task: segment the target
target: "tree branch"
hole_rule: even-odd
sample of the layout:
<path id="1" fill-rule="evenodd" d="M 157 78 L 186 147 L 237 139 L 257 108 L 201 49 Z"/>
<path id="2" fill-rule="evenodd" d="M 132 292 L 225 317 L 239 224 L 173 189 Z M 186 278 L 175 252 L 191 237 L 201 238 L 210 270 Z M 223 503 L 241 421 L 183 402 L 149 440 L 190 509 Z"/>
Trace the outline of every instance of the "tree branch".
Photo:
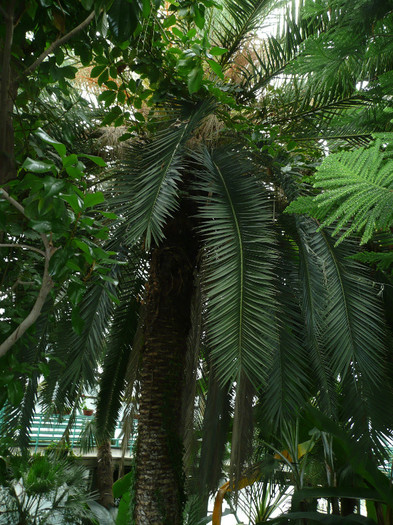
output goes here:
<path id="1" fill-rule="evenodd" d="M 16 247 L 29 249 L 36 252 L 45 257 L 44 270 L 41 287 L 37 298 L 30 312 L 27 316 L 6 340 L 0 346 L 0 357 L 6 354 L 12 347 L 24 334 L 38 318 L 44 305 L 46 298 L 54 285 L 49 272 L 49 267 L 50 259 L 57 249 L 52 244 L 51 240 L 45 234 L 41 234 L 42 241 L 45 247 L 45 251 L 36 248 L 28 245 L 19 244 L 15 243 L 11 244 L 1 244 L 0 247 Z M 8 193 L 3 187 L 0 191 L 3 197 L 23 215 L 26 217 L 24 207 L 12 197 Z"/>
<path id="2" fill-rule="evenodd" d="M 44 305 L 47 296 L 53 287 L 54 284 L 49 274 L 49 265 L 50 259 L 55 250 L 50 247 L 46 249 L 45 256 L 45 264 L 41 287 L 38 296 L 32 309 L 28 315 L 6 340 L 0 345 L 0 357 L 4 356 L 32 325 L 38 318 Z"/>
<path id="3" fill-rule="evenodd" d="M 54 41 L 31 65 L 24 70 L 22 74 L 18 79 L 24 76 L 28 75 L 38 67 L 48 55 L 52 53 L 55 49 L 65 43 L 77 34 L 87 26 L 93 19 L 96 11 L 92 11 L 84 21 L 68 33 L 62 37 Z"/>
<path id="4" fill-rule="evenodd" d="M 26 217 L 24 209 L 24 207 L 13 198 L 8 193 L 4 188 L 1 188 L 0 190 L 4 199 L 6 200 L 13 206 L 22 214 Z"/>
<path id="5" fill-rule="evenodd" d="M 28 219 L 30 219 L 26 216 L 24 208 L 21 204 L 8 194 L 8 192 L 3 188 L 1 188 L 0 191 L 1 192 L 4 199 L 6 200 L 19 211 L 22 215 Z M 50 249 L 52 245 L 51 244 L 51 243 L 48 239 L 45 234 L 40 234 L 41 238 L 46 249 Z M 38 252 L 40 253 L 45 256 L 45 252 Z M 19 246 L 21 245 L 16 245 Z"/>
<path id="6" fill-rule="evenodd" d="M 0 248 L 6 247 L 15 248 L 21 248 L 30 250 L 40 254 L 41 255 L 45 257 L 46 255 L 47 254 L 43 251 L 39 249 L 28 245 L 16 243 L 9 243 L 3 244 L 4 243 L 0 244 Z"/>

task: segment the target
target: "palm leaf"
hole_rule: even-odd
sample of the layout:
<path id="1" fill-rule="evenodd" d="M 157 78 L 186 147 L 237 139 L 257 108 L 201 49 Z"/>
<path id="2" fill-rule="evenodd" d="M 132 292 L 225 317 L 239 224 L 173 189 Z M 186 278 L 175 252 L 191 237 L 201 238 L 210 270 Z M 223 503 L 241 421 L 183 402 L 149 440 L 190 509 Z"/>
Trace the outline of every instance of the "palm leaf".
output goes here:
<path id="1" fill-rule="evenodd" d="M 144 237 L 146 249 L 150 248 L 152 241 L 158 244 L 164 237 L 164 226 L 168 218 L 172 216 L 178 206 L 179 185 L 184 172 L 183 158 L 186 143 L 205 117 L 212 111 L 213 105 L 211 101 L 206 101 L 201 104 L 183 109 L 183 114 L 178 114 L 176 119 L 167 128 L 157 132 L 153 140 L 147 144 L 136 144 L 131 148 L 129 160 L 117 174 L 118 181 L 116 188 L 118 195 L 114 203 L 128 225 L 125 239 L 129 245 L 133 245 L 139 238 Z"/>
<path id="2" fill-rule="evenodd" d="M 277 428 L 284 421 L 289 421 L 296 417 L 299 410 L 306 402 L 310 394 L 310 366 L 307 346 L 304 343 L 304 333 L 302 313 L 299 304 L 299 289 L 301 285 L 296 267 L 291 260 L 291 253 L 288 246 L 283 246 L 283 255 L 278 266 L 281 276 L 278 289 L 277 300 L 279 307 L 280 322 L 279 327 L 279 343 L 274 352 L 266 389 L 263 393 L 263 412 L 266 419 Z"/>
<path id="3" fill-rule="evenodd" d="M 251 36 L 252 32 L 256 30 L 261 24 L 261 19 L 269 13 L 277 2 L 270 0 L 226 0 L 223 4 L 223 13 L 215 22 L 213 34 L 213 40 L 220 46 L 225 47 L 228 51 L 223 56 L 221 60 L 221 65 L 224 66 L 228 63 Z"/>
<path id="4" fill-rule="evenodd" d="M 271 230 L 272 215 L 269 203 L 261 188 L 250 175 L 252 167 L 247 160 L 227 150 L 210 154 L 204 149 L 200 154 L 194 153 L 194 158 L 205 168 L 200 171 L 196 189 L 203 194 L 210 191 L 208 201 L 197 196 L 200 205 L 198 214 L 201 221 L 200 230 L 206 241 L 204 280 L 207 308 L 207 332 L 212 351 L 212 356 L 221 382 L 236 381 L 242 371 L 257 384 L 266 378 L 266 372 L 272 349 L 276 344 L 277 332 L 275 325 L 275 304 L 273 293 L 275 248 Z"/>
<path id="5" fill-rule="evenodd" d="M 70 405 L 74 405 L 76 393 L 81 393 L 81 385 L 92 389 L 96 383 L 97 366 L 102 357 L 106 342 L 105 336 L 109 327 L 114 307 L 113 297 L 116 293 L 116 282 L 122 269 L 121 265 L 115 265 L 110 274 L 114 282 L 105 281 L 102 285 L 93 284 L 87 291 L 80 305 L 80 316 L 84 321 L 83 332 L 79 335 L 73 330 L 71 318 L 72 312 L 68 305 L 64 306 L 58 317 L 58 321 L 48 349 L 48 354 L 51 365 L 50 373 L 46 379 L 41 395 L 43 403 L 49 408 L 54 404 L 59 408 L 67 401 Z"/>
<path id="6" fill-rule="evenodd" d="M 219 481 L 222 477 L 222 472 L 225 448 L 228 438 L 228 434 L 230 423 L 231 408 L 230 397 L 230 389 L 229 385 L 222 386 L 218 380 L 213 368 L 210 366 L 209 380 L 207 392 L 207 399 L 202 431 L 202 441 L 197 482 L 198 481 L 199 486 L 197 491 L 201 496 L 206 495 L 206 507 L 208 493 L 217 489 Z"/>
<path id="7" fill-rule="evenodd" d="M 305 247 L 321 269 L 321 278 L 326 291 L 326 305 L 321 333 L 326 349 L 331 360 L 330 364 L 333 375 L 342 377 L 347 373 L 360 375 L 376 388 L 380 388 L 385 372 L 386 352 L 385 348 L 386 340 L 382 323 L 382 308 L 374 289 L 372 281 L 363 267 L 355 261 L 348 259 L 348 256 L 354 253 L 354 248 L 350 243 L 334 249 L 333 239 L 324 231 L 318 231 L 315 224 L 313 233 L 308 236 Z"/>
<path id="8" fill-rule="evenodd" d="M 139 316 L 141 287 L 144 281 L 136 265 L 130 265 L 121 273 L 118 290 L 119 305 L 114 312 L 102 367 L 103 371 L 100 377 L 96 419 L 97 423 L 97 429 L 100 439 L 104 440 L 111 437 L 118 419 L 122 401 L 122 394 L 124 394 L 126 373 L 129 360 L 132 359 L 133 343 L 138 326 Z"/>
<path id="9" fill-rule="evenodd" d="M 325 315 L 327 304 L 326 284 L 324 277 L 321 261 L 309 245 L 310 240 L 315 231 L 315 224 L 301 216 L 296 222 L 299 236 L 300 276 L 302 291 L 301 303 L 306 333 L 305 343 L 311 358 L 312 371 L 317 379 L 319 407 L 332 417 L 337 416 L 337 405 L 336 376 L 332 370 L 330 361 L 331 357 L 324 343 L 323 337 L 325 324 Z"/>

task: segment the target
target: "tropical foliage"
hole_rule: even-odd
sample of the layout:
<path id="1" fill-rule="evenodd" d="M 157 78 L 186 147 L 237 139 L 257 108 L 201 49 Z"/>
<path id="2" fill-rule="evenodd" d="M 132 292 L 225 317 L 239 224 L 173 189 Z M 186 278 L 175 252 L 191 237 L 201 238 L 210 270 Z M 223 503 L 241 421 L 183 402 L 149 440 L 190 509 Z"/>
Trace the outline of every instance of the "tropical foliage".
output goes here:
<path id="1" fill-rule="evenodd" d="M 378 229 L 386 230 L 391 226 L 390 195 L 391 164 L 389 143 L 383 134 L 369 147 L 372 133 L 390 131 L 391 9 L 388 2 L 371 11 L 369 1 L 357 1 L 358 10 L 339 0 L 288 4 L 274 37 L 261 34 L 262 25 L 281 3 L 256 0 L 236 0 L 171 3 L 81 1 L 81 7 L 44 0 L 25 9 L 16 1 L 3 10 L 0 148 L 4 157 L 0 208 L 5 292 L 1 296 L 6 323 L 2 323 L 4 433 L 13 434 L 19 447 L 25 448 L 36 398 L 49 411 L 65 405 L 76 407 L 87 389 L 99 386 L 95 435 L 100 444 L 108 441 L 125 402 L 125 443 L 134 413 L 139 412 L 139 434 L 132 497 L 120 491 L 137 523 L 180 523 L 187 496 L 189 517 L 204 519 L 209 494 L 217 489 L 223 476 L 229 476 L 234 489 L 261 446 L 282 456 L 302 491 L 309 453 L 297 463 L 298 444 L 311 440 L 302 416 L 308 405 L 315 405 L 356 443 L 362 458 L 372 455 L 374 467 L 383 461 L 393 422 L 385 406 L 392 401 L 390 331 L 383 312 L 389 300 L 370 269 L 359 261 L 371 259 L 350 236 L 360 232 L 367 243 Z M 327 492 L 336 485 L 334 431 L 323 423 L 313 435 L 322 436 Z M 86 96 L 94 92 L 93 103 L 81 102 L 80 87 Z M 254 520 L 268 519 L 262 505 Z M 265 483 L 261 496 L 265 502 L 269 490 Z M 311 511 L 303 502 L 296 510 Z M 333 237 L 341 232 L 339 247 Z"/>
<path id="2" fill-rule="evenodd" d="M 65 458 L 61 459 L 50 453 L 46 455 L 35 455 L 28 459 L 15 456 L 8 457 L 5 463 L 2 458 L 2 483 L 0 489 L 0 523 L 8 524 L 17 523 L 23 523 L 27 525 L 75 523 L 93 523 L 94 515 L 87 505 L 88 499 L 93 497 L 87 494 L 88 476 L 88 471 L 74 463 L 72 459 Z"/>

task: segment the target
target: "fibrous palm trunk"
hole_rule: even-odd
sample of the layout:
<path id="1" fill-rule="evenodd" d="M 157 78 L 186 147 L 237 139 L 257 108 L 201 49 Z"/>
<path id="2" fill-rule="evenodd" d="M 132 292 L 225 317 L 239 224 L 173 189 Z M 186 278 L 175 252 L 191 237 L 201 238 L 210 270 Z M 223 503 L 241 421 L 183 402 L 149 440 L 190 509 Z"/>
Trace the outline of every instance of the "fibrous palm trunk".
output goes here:
<path id="1" fill-rule="evenodd" d="M 100 504 L 107 508 L 114 506 L 114 499 L 112 490 L 113 482 L 113 467 L 111 449 L 111 442 L 109 440 L 99 444 L 97 452 L 97 483 L 99 495 L 99 500 Z"/>
<path id="2" fill-rule="evenodd" d="M 161 245 L 153 249 L 146 295 L 145 341 L 141 366 L 141 386 L 139 428 L 136 462 L 137 469 L 135 503 L 135 521 L 137 525 L 179 525 L 182 521 L 183 488 L 181 408 L 181 396 L 183 381 L 187 337 L 190 327 L 190 308 L 197 254 L 197 243 L 192 228 L 187 206 L 184 205 L 167 226 L 165 232 L 165 239 Z"/>

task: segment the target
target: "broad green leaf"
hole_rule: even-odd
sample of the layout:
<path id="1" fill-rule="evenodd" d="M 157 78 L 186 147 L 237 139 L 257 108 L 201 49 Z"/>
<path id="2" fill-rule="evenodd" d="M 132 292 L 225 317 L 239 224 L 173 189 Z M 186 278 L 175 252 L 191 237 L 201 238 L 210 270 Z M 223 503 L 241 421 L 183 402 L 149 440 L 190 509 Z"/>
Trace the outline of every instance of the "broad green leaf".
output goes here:
<path id="1" fill-rule="evenodd" d="M 118 215 L 115 214 L 110 212 L 100 211 L 102 210 L 97 210 L 98 212 L 106 218 L 112 219 L 114 220 L 118 219 Z"/>
<path id="2" fill-rule="evenodd" d="M 112 80 L 109 80 L 105 82 L 106 87 L 111 90 L 117 90 L 118 87 L 116 83 Z"/>
<path id="3" fill-rule="evenodd" d="M 72 305 L 75 306 L 80 303 L 81 300 L 85 291 L 85 287 L 83 283 L 75 282 L 71 282 L 68 288 L 68 296 Z"/>
<path id="4" fill-rule="evenodd" d="M 203 75 L 203 70 L 201 66 L 196 66 L 188 75 L 188 89 L 190 94 L 196 93 L 200 89 L 202 85 Z"/>
<path id="5" fill-rule="evenodd" d="M 127 525 L 132 522 L 131 521 L 132 515 L 131 517 L 130 502 L 131 499 L 129 491 L 122 496 L 122 497 L 119 504 L 118 514 L 116 520 L 116 525 Z"/>
<path id="6" fill-rule="evenodd" d="M 208 59 L 208 62 L 210 66 L 213 71 L 219 78 L 223 79 L 224 77 L 221 65 L 213 60 Z"/>
<path id="7" fill-rule="evenodd" d="M 78 162 L 78 158 L 77 155 L 73 154 L 71 154 L 69 155 L 63 159 L 63 167 L 67 168 L 66 167 L 74 165 Z"/>
<path id="8" fill-rule="evenodd" d="M 112 490 L 114 498 L 120 498 L 129 491 L 132 481 L 133 478 L 135 474 L 132 471 L 130 472 L 119 479 L 113 484 Z"/>
<path id="9" fill-rule="evenodd" d="M 70 204 L 71 208 L 77 213 L 81 211 L 83 206 L 83 201 L 80 197 L 75 194 L 70 194 L 66 195 L 65 194 L 61 195 L 61 198 L 69 204 Z"/>
<path id="10" fill-rule="evenodd" d="M 87 255 L 90 256 L 91 254 L 91 249 L 89 246 L 89 245 L 77 238 L 74 238 L 72 242 L 75 245 Z"/>
<path id="11" fill-rule="evenodd" d="M 163 26 L 165 28 L 167 28 L 175 24 L 176 24 L 176 18 L 175 14 L 173 14 L 170 16 L 164 21 Z"/>
<path id="12" fill-rule="evenodd" d="M 98 100 L 104 102 L 106 107 L 110 106 L 116 99 L 116 97 L 117 93 L 114 91 L 108 90 L 106 91 L 105 91 L 98 96 Z"/>
<path id="13" fill-rule="evenodd" d="M 209 52 L 211 55 L 216 56 L 222 55 L 226 53 L 227 53 L 228 50 L 224 48 L 215 46 L 216 47 L 212 47 Z"/>
<path id="14" fill-rule="evenodd" d="M 151 10 L 151 4 L 150 0 L 142 0 L 142 14 L 144 18 L 148 18 L 150 14 Z"/>
<path id="15" fill-rule="evenodd" d="M 36 133 L 37 136 L 41 138 L 44 142 L 53 146 L 61 157 L 63 158 L 66 154 L 66 149 L 65 145 L 56 140 L 49 136 L 46 132 L 39 128 Z"/>
<path id="16" fill-rule="evenodd" d="M 137 28 L 138 26 L 138 15 L 140 15 L 140 10 L 139 3 L 135 2 L 130 2 L 126 0 L 114 0 L 110 9 L 108 12 L 108 19 L 109 27 L 116 40 L 123 42 L 127 41 Z"/>
<path id="17" fill-rule="evenodd" d="M 100 86 L 109 79 L 109 70 L 106 68 L 105 68 L 98 78 L 98 80 L 97 81 Z"/>
<path id="18" fill-rule="evenodd" d="M 90 74 L 91 78 L 95 78 L 100 76 L 103 71 L 105 70 L 106 66 L 107 65 L 100 65 L 93 67 Z"/>
<path id="19" fill-rule="evenodd" d="M 92 155 L 84 154 L 79 154 L 79 157 L 87 158 L 93 162 L 97 165 L 101 167 L 106 167 L 107 164 L 106 163 L 101 157 Z"/>
<path id="20" fill-rule="evenodd" d="M 89 10 L 91 9 L 93 5 L 95 0 L 81 0 L 81 3 L 84 8 L 84 9 Z"/>
<path id="21" fill-rule="evenodd" d="M 44 173 L 50 171 L 56 170 L 55 166 L 53 163 L 49 163 L 37 160 L 34 160 L 29 157 L 28 156 L 22 165 L 22 168 L 28 171 L 35 173 Z"/>
<path id="22" fill-rule="evenodd" d="M 68 166 L 67 168 L 66 166 L 66 171 L 69 176 L 74 179 L 82 178 L 84 176 L 84 172 L 78 167 L 72 166 Z"/>
<path id="23" fill-rule="evenodd" d="M 46 233 L 51 231 L 52 229 L 52 225 L 49 221 L 39 220 L 30 219 L 29 224 L 30 227 L 36 231 L 40 233 Z"/>
<path id="24" fill-rule="evenodd" d="M 194 17 L 195 23 L 198 28 L 202 30 L 204 27 L 205 23 L 204 10 L 204 6 L 201 4 L 199 4 L 200 8 L 196 3 L 194 6 Z"/>
<path id="25" fill-rule="evenodd" d="M 105 198 L 102 192 L 97 192 L 93 194 L 87 194 L 85 195 L 84 206 L 85 208 L 92 207 L 105 201 Z"/>

